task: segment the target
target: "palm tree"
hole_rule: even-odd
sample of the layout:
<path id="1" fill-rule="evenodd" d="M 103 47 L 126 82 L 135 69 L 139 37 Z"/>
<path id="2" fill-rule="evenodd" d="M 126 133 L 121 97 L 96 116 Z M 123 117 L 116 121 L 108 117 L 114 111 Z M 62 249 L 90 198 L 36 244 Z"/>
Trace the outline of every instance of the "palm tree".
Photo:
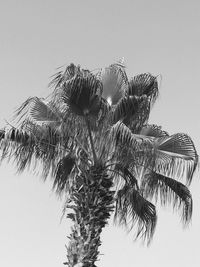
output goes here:
<path id="1" fill-rule="evenodd" d="M 157 77 L 150 74 L 141 74 L 129 79 L 126 74 L 124 65 L 120 61 L 106 68 L 91 72 L 71 64 L 55 75 L 50 85 L 54 91 L 45 99 L 34 97 L 27 99 L 16 112 L 16 125 L 0 131 L 2 159 L 13 159 L 20 172 L 28 168 L 34 169 L 39 166 L 42 171 L 42 176 L 45 180 L 50 175 L 53 179 L 53 188 L 58 194 L 66 197 L 64 211 L 73 223 L 67 249 L 67 262 L 63 263 L 71 267 L 75 266 L 94 267 L 99 255 L 100 235 L 112 213 L 116 222 L 130 229 L 136 228 L 135 237 L 142 237 L 144 241 L 150 242 L 154 232 L 157 219 L 155 206 L 150 201 L 156 202 L 160 201 L 161 205 L 171 204 L 174 209 L 179 211 L 183 224 L 188 224 L 192 214 L 192 197 L 187 187 L 178 180 L 183 179 L 188 186 L 190 184 L 197 165 L 198 157 L 193 143 L 190 137 L 181 133 L 170 135 L 157 126 L 148 124 L 150 111 L 158 95 L 158 86 Z"/>

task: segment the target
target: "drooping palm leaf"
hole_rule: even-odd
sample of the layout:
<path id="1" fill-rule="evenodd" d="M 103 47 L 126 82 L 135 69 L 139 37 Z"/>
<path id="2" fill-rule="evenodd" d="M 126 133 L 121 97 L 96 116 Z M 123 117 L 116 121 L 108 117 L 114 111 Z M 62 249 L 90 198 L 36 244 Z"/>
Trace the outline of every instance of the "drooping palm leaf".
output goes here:
<path id="1" fill-rule="evenodd" d="M 181 218 L 184 224 L 188 224 L 191 219 L 192 213 L 192 199 L 191 194 L 188 188 L 183 184 L 171 178 L 158 174 L 154 172 L 149 172 L 151 173 L 146 174 L 142 185 L 143 189 L 143 193 L 145 197 L 152 199 L 153 197 L 156 201 L 160 200 L 161 205 L 166 206 L 164 205 L 172 204 L 174 209 L 179 210 L 180 210 L 181 214 Z"/>
<path id="2" fill-rule="evenodd" d="M 56 168 L 55 173 L 55 177 L 53 185 L 53 188 L 56 189 L 57 193 L 61 193 L 65 190 L 67 189 L 69 176 L 74 166 L 75 162 L 75 158 L 68 154 L 59 161 Z"/>
<path id="3" fill-rule="evenodd" d="M 27 132 L 21 131 L 15 128 L 11 128 L 13 129 L 9 129 L 11 130 L 7 132 L 7 136 L 6 137 L 11 141 L 13 141 L 20 144 L 26 145 L 30 138 L 30 136 Z"/>
<path id="4" fill-rule="evenodd" d="M 33 146 L 35 145 L 33 137 L 26 132 L 12 127 L 11 129 L 7 130 L 4 131 L 4 135 L 1 140 L 0 143 L 1 156 L 1 160 L 5 159 L 9 161 L 9 160 L 14 159 L 18 167 L 19 172 L 23 167 L 21 166 L 29 166 L 32 157 L 31 155 Z M 24 149 L 24 150 L 22 154 L 19 153 L 21 152 L 19 148 L 20 147 Z M 19 158 L 23 159 L 22 160 L 21 163 L 19 162 Z M 29 153 L 29 158 L 26 154 Z M 24 151 L 27 150 L 27 153 Z"/>
<path id="5" fill-rule="evenodd" d="M 37 141 L 37 143 L 45 144 L 50 146 L 63 145 L 64 145 L 64 143 L 61 137 L 61 133 L 60 133 L 59 129 L 56 124 L 52 123 L 45 124 L 41 124 L 41 125 L 36 122 L 25 120 L 21 127 L 21 129 L 28 133 L 28 134 L 33 136 Z M 65 135 L 66 140 L 64 141 L 67 141 L 67 135 Z M 41 140 L 45 140 L 44 142 Z"/>
<path id="6" fill-rule="evenodd" d="M 54 162 L 58 156 L 62 152 L 59 134 L 55 130 L 49 126 L 41 125 L 37 125 L 32 122 L 28 122 L 18 129 L 14 128 L 5 131 L 4 138 L 1 140 L 0 145 L 1 153 L 2 151 L 1 159 L 14 160 L 15 163 L 19 172 L 23 171 L 31 166 L 34 171 L 39 170 L 39 166 L 43 168 L 43 178 L 46 178 L 51 171 L 53 171 L 54 166 Z M 67 139 L 64 140 L 67 142 Z M 67 146 L 65 149 L 67 150 Z"/>
<path id="7" fill-rule="evenodd" d="M 156 211 L 154 205 L 145 199 L 140 194 L 135 188 L 131 188 L 129 185 L 125 185 L 124 187 L 117 192 L 116 200 L 115 221 L 122 225 L 126 226 L 131 230 L 136 222 L 138 225 L 137 237 L 141 236 L 149 241 L 151 241 L 155 229 L 157 218 Z"/>
<path id="8" fill-rule="evenodd" d="M 115 165 L 114 172 L 116 172 L 116 175 L 114 177 L 117 185 L 118 184 L 122 181 L 119 180 L 119 176 L 123 178 L 123 182 L 130 186 L 131 187 L 136 188 L 137 190 L 139 189 L 138 182 L 136 178 L 130 171 L 128 168 L 129 167 L 125 167 L 122 163 L 118 163 Z"/>

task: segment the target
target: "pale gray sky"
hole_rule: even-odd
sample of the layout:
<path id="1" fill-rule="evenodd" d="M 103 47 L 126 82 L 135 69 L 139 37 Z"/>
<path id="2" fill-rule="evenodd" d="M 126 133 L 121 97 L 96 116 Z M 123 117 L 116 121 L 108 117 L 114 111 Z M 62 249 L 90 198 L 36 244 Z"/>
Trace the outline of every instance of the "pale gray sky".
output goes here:
<path id="1" fill-rule="evenodd" d="M 200 5 L 198 0 L 139 1 L 131 0 L 118 1 L 110 0 L 92 1 L 46 0 L 0 0 L 0 120 L 2 126 L 5 119 L 9 119 L 14 109 L 29 96 L 44 96 L 48 94 L 47 84 L 50 80 L 50 76 L 56 72 L 56 68 L 64 64 L 74 62 L 90 69 L 106 66 L 120 58 L 125 57 L 128 72 L 131 76 L 144 72 L 150 72 L 155 75 L 162 74 L 160 96 L 152 112 L 151 122 L 160 125 L 171 133 L 184 132 L 190 135 L 193 139 L 199 152 L 200 127 L 199 118 L 200 110 L 199 103 L 200 93 L 199 83 L 200 61 Z M 65 250 L 64 245 L 67 241 L 66 237 L 69 230 L 69 222 L 65 220 L 60 224 L 62 202 L 57 199 L 51 191 L 51 182 L 42 183 L 39 178 L 27 173 L 16 177 L 14 166 L 10 164 L 3 164 L 0 169 L 0 266 L 9 267 L 13 266 L 22 267 L 60 267 L 65 259 Z M 158 210 L 159 220 L 153 242 L 149 248 L 143 247 L 140 242 L 133 242 L 123 229 L 111 225 L 104 230 L 102 239 L 103 243 L 101 250 L 102 256 L 98 266 L 105 267 L 130 267 L 134 266 L 141 267 L 200 267 L 199 249 L 200 231 L 200 188 L 199 177 L 195 178 L 191 188 L 194 200 L 194 210 L 192 223 L 188 229 L 184 230 L 179 222 L 179 217 L 169 209 Z"/>

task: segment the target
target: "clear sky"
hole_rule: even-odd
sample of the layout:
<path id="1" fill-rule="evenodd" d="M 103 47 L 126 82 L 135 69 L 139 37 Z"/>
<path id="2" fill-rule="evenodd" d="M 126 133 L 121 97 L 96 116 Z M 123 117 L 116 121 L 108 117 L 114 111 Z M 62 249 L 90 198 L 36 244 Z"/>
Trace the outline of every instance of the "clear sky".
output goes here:
<path id="1" fill-rule="evenodd" d="M 78 0 L 0 0 L 0 119 L 1 125 L 5 124 L 5 119 L 9 120 L 14 109 L 23 101 L 30 96 L 46 96 L 49 92 L 47 85 L 50 80 L 50 76 L 56 72 L 56 68 L 64 64 L 79 63 L 84 67 L 91 69 L 107 66 L 123 56 L 126 61 L 128 74 L 132 76 L 144 72 L 150 72 L 156 75 L 161 74 L 160 96 L 152 112 L 150 121 L 162 126 L 171 133 L 184 132 L 192 137 L 200 154 L 200 124 L 199 120 L 200 108 L 199 104 L 200 92 L 199 83 L 200 61 L 200 5 L 198 0 L 174 0 L 162 1 L 126 0 L 122 1 L 114 0 L 88 1 Z M 60 267 L 65 259 L 65 249 L 64 245 L 67 241 L 66 237 L 69 232 L 69 221 L 64 220 L 60 223 L 62 203 L 51 191 L 51 182 L 42 183 L 39 178 L 27 173 L 18 176 L 12 164 L 3 164 L 0 168 L 0 266 L 7 267 Z M 128 235 L 122 228 L 112 226 L 112 222 L 104 231 L 102 239 L 103 243 L 101 250 L 102 256 L 98 266 L 105 267 L 130 267 L 134 266 L 141 267 L 200 267 L 199 249 L 200 231 L 200 185 L 198 175 L 194 180 L 191 189 L 194 200 L 194 210 L 192 223 L 189 228 L 183 230 L 178 216 L 169 209 L 158 209 L 159 218 L 154 239 L 150 247 L 146 248 L 139 242 L 133 242 L 132 235 Z"/>

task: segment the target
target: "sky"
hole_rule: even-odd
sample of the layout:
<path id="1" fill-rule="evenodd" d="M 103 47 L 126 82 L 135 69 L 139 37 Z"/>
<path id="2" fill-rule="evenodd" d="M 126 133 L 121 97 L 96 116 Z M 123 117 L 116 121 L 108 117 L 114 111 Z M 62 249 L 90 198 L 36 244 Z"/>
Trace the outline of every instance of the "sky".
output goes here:
<path id="1" fill-rule="evenodd" d="M 0 123 L 1 127 L 9 121 L 16 107 L 30 96 L 46 97 L 50 92 L 48 84 L 57 67 L 73 62 L 91 70 L 97 68 L 107 66 L 124 56 L 127 68 L 127 72 L 130 77 L 140 73 L 149 72 L 160 77 L 160 95 L 151 113 L 150 122 L 161 126 L 171 134 L 181 132 L 189 134 L 195 143 L 198 153 L 200 153 L 200 124 L 199 120 L 200 108 L 199 104 L 200 92 L 199 83 L 200 61 L 200 15 L 200 4 L 198 0 L 170 0 L 166 1 L 160 0 L 126 0 L 122 1 L 112 0 L 90 1 L 72 0 L 0 0 Z M 62 212 L 63 202 L 55 196 L 51 189 L 52 184 L 51 179 L 44 184 L 40 179 L 27 172 L 17 176 L 13 163 L 3 163 L 0 167 L 0 266 L 9 267 L 13 266 L 20 267 L 60 267 L 66 259 L 66 251 L 64 246 L 67 242 L 70 222 L 64 219 L 60 222 Z M 188 228 L 184 229 L 181 225 L 179 216 L 173 212 L 171 208 L 158 209 L 158 220 L 156 232 L 150 247 L 143 246 L 140 241 L 134 243 L 132 234 L 127 234 L 124 229 L 114 226 L 111 221 L 103 233 L 100 261 L 97 266 L 106 267 L 112 266 L 139 267 L 195 267 L 200 266 L 199 252 L 200 228 L 200 193 L 199 173 L 194 178 L 191 188 L 194 202 L 193 220 Z"/>

